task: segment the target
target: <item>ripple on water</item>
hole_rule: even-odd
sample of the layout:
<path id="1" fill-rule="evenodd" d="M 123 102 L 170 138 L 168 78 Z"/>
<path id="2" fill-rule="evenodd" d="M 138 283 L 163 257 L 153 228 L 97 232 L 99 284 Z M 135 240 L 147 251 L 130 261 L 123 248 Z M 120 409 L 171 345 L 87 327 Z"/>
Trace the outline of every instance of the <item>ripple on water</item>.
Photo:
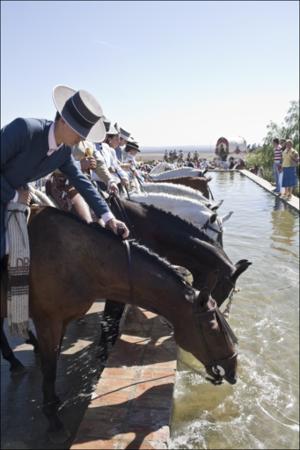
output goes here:
<path id="1" fill-rule="evenodd" d="M 230 324 L 239 339 L 239 352 L 238 383 L 233 386 L 226 383 L 219 386 L 210 385 L 204 377 L 187 370 L 177 372 L 174 407 L 171 431 L 172 435 L 171 448 L 203 449 L 236 448 L 292 449 L 299 448 L 299 307 L 298 299 L 299 273 L 299 215 L 289 208 L 284 208 L 283 203 L 251 181 L 239 174 L 214 173 L 210 186 L 216 200 L 225 199 L 219 211 L 220 217 L 232 209 L 235 213 L 227 223 L 224 235 L 224 249 L 233 262 L 246 258 L 254 263 L 239 279 L 236 286 L 242 290 L 234 296 Z M 187 362 L 199 370 L 199 365 L 184 354 Z"/>

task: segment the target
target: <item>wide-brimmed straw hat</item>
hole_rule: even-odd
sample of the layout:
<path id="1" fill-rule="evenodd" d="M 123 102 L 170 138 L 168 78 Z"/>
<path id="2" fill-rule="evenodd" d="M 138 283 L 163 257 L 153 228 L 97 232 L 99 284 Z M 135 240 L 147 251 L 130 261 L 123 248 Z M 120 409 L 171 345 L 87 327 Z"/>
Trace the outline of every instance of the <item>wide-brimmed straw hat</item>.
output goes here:
<path id="1" fill-rule="evenodd" d="M 127 142 L 125 149 L 126 153 L 127 152 L 131 150 L 134 150 L 138 152 L 140 152 L 139 146 L 137 142 L 135 141 L 131 141 L 133 142 Z"/>
<path id="2" fill-rule="evenodd" d="M 116 124 L 114 125 L 107 119 L 105 119 L 104 122 L 105 127 L 107 135 L 117 135 L 119 134 L 119 130 L 116 126 Z"/>
<path id="3" fill-rule="evenodd" d="M 117 123 L 116 122 L 114 126 L 119 130 L 119 134 L 120 138 L 121 138 L 126 141 L 128 141 L 129 137 L 130 137 L 130 133 L 120 127 L 119 127 Z"/>
<path id="4" fill-rule="evenodd" d="M 101 107 L 95 98 L 88 92 L 84 90 L 80 90 L 76 91 L 68 86 L 60 85 L 53 88 L 53 99 L 57 110 L 66 123 L 76 132 L 85 139 L 95 143 L 104 141 L 106 133 L 103 121 L 104 115 Z"/>

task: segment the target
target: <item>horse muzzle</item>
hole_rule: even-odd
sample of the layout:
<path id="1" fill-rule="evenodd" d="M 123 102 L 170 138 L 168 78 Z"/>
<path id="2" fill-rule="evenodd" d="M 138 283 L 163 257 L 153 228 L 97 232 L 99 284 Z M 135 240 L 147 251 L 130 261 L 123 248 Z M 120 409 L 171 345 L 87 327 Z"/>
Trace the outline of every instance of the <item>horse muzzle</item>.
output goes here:
<path id="1" fill-rule="evenodd" d="M 236 367 L 237 369 L 236 359 L 237 355 L 236 354 L 228 360 L 223 360 L 222 363 L 224 364 L 217 364 L 205 366 L 208 376 L 205 378 L 213 384 L 217 385 L 222 384 L 225 379 L 229 384 L 233 385 L 237 382 Z"/>

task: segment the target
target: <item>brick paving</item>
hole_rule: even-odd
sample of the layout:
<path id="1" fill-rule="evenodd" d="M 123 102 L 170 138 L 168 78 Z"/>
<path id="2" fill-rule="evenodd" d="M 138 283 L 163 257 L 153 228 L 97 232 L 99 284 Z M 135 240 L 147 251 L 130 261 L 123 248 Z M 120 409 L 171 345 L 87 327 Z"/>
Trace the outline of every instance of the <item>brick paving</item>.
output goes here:
<path id="1" fill-rule="evenodd" d="M 168 448 L 170 418 L 171 418 L 176 366 L 176 345 L 168 327 L 157 315 L 137 307 L 131 307 L 124 322 L 121 335 L 111 352 L 105 368 L 93 393 L 92 398 L 79 428 L 71 449 L 164 449 Z"/>
<path id="2" fill-rule="evenodd" d="M 1 449 L 69 449 L 90 400 L 94 385 L 98 382 L 100 364 L 98 344 L 100 337 L 100 317 L 105 303 L 96 301 L 81 322 L 74 321 L 69 327 L 63 342 L 62 353 L 59 359 L 56 385 L 58 394 L 63 402 L 60 412 L 60 417 L 71 434 L 71 438 L 63 444 L 59 445 L 51 443 L 48 439 L 46 431 L 48 424 L 41 410 L 42 400 L 42 377 L 40 368 L 39 358 L 35 356 L 30 345 L 26 344 L 20 338 L 12 338 L 5 327 L 8 339 L 17 356 L 27 368 L 27 374 L 11 376 L 8 363 L 1 358 Z"/>

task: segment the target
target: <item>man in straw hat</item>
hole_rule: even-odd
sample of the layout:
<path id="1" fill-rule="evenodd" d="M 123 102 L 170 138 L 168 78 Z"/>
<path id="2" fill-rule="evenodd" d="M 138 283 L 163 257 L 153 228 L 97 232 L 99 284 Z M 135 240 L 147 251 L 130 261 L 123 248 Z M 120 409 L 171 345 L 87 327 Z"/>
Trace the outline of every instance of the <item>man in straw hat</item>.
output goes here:
<path id="1" fill-rule="evenodd" d="M 126 144 L 127 143 L 130 136 L 130 133 L 120 127 L 119 128 L 117 122 L 115 125 L 115 126 L 118 130 L 119 129 L 119 144 L 116 148 L 115 150 L 117 158 L 121 163 L 124 162 L 124 158 L 125 156 L 123 152 L 124 149 Z"/>
<path id="2" fill-rule="evenodd" d="M 59 168 L 65 174 L 72 184 L 84 198 L 97 217 L 102 218 L 106 227 L 115 233 L 122 233 L 123 238 L 128 237 L 129 232 L 125 224 L 115 219 L 109 208 L 92 184 L 83 174 L 74 162 L 74 158 L 71 154 L 71 147 L 83 140 L 88 140 L 94 142 L 102 142 L 106 136 L 102 109 L 95 98 L 85 90 L 76 91 L 70 87 L 60 85 L 53 88 L 53 98 L 57 111 L 54 122 L 42 119 L 33 119 L 17 118 L 1 129 L 1 261 L 6 252 L 5 243 L 5 213 L 8 203 L 12 201 L 29 205 L 31 196 L 26 187 L 27 183 L 42 178 Z"/>

